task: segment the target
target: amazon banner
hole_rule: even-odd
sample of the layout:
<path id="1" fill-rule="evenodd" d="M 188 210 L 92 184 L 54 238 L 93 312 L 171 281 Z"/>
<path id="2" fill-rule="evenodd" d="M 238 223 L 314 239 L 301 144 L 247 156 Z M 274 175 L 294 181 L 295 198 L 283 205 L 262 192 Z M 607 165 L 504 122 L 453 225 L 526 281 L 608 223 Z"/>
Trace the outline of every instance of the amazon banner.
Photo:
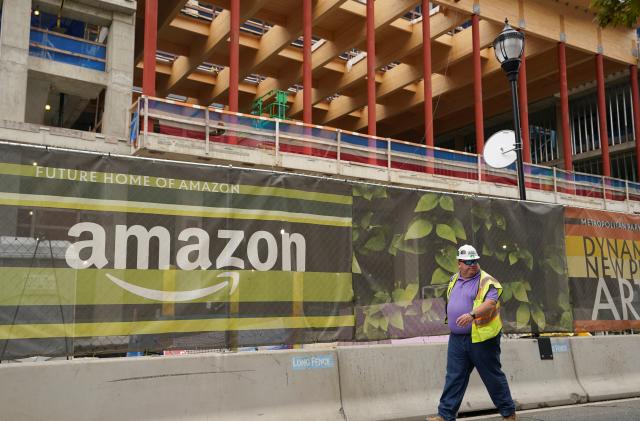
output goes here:
<path id="1" fill-rule="evenodd" d="M 354 329 L 351 250 L 352 192 L 348 183 L 257 171 L 49 150 L 0 144 L 0 360 L 33 355 L 81 355 L 110 352 L 206 348 L 351 340 Z"/>
<path id="2" fill-rule="evenodd" d="M 501 310 L 505 333 L 566 332 L 573 330 L 565 258 L 562 207 L 550 205 L 376 186 L 354 184 L 353 237 L 353 261 L 356 325 L 356 339 L 364 341 L 442 334 L 450 332 L 444 321 L 446 288 L 452 274 L 458 271 L 457 248 L 466 243 L 474 245 L 480 254 L 480 266 L 498 280 L 503 287 Z"/>
<path id="3" fill-rule="evenodd" d="M 639 329 L 640 323 L 640 216 L 574 208 L 565 208 L 565 223 L 567 258 L 576 331 Z"/>

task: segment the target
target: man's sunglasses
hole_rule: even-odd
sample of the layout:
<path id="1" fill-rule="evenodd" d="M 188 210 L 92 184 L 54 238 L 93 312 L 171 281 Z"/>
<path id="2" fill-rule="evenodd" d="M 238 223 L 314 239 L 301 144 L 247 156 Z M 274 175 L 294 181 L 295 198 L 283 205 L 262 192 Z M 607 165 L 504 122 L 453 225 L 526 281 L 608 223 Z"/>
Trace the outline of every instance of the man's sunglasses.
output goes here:
<path id="1" fill-rule="evenodd" d="M 460 262 L 461 262 L 468 266 L 472 266 L 478 263 L 478 261 L 476 260 L 460 260 Z"/>

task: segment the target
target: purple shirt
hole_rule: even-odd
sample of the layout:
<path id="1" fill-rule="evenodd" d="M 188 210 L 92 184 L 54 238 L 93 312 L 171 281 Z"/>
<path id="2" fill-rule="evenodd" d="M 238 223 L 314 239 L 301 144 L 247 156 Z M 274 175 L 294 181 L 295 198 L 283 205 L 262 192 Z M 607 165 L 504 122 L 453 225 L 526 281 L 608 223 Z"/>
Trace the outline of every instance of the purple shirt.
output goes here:
<path id="1" fill-rule="evenodd" d="M 460 275 L 452 290 L 448 301 L 447 308 L 448 325 L 452 334 L 471 334 L 472 323 L 464 327 L 460 327 L 456 324 L 456 320 L 463 314 L 472 312 L 473 306 L 473 302 L 478 292 L 478 288 L 480 279 L 480 271 L 476 275 L 469 279 L 465 279 Z M 493 286 L 489 290 L 485 299 L 490 299 L 497 302 L 498 298 L 498 292 Z"/>

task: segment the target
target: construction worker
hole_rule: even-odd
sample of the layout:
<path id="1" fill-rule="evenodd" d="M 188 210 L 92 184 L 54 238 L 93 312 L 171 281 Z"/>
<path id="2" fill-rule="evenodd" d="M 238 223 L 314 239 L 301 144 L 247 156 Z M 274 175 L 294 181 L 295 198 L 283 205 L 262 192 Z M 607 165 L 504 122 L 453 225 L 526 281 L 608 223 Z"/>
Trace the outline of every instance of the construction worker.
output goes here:
<path id="1" fill-rule="evenodd" d="M 448 344 L 446 377 L 444 389 L 441 397 L 437 416 L 427 418 L 428 421 L 451 421 L 455 420 L 469 381 L 470 374 L 475 366 L 494 404 L 498 409 L 504 420 L 516 420 L 515 408 L 506 377 L 501 368 L 500 355 L 500 341 L 502 326 L 499 309 L 499 299 L 503 289 L 498 281 L 479 267 L 479 255 L 472 245 L 463 245 L 458 250 L 457 256 L 459 271 L 451 277 L 447 290 L 447 304 L 446 308 L 447 322 L 451 331 Z"/>

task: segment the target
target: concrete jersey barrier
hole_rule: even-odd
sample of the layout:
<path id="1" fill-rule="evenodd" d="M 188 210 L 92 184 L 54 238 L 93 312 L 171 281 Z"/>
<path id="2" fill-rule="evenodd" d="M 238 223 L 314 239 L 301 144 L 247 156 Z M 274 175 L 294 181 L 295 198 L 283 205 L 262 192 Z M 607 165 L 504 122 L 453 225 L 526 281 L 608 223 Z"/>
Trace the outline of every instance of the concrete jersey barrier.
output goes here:
<path id="1" fill-rule="evenodd" d="M 578 380 L 586 391 L 589 401 L 605 400 L 640 396 L 640 359 L 638 355 L 640 351 L 640 335 L 615 336 L 609 335 L 596 337 L 579 337 L 571 338 L 571 346 Z"/>
<path id="2" fill-rule="evenodd" d="M 385 345 L 359 346 L 337 349 L 340 365 L 340 385 L 344 412 L 349 421 L 415 419 L 424 419 L 425 414 L 432 413 L 437 406 L 444 383 L 444 368 L 446 364 L 446 344 L 427 344 L 423 345 Z"/>
<path id="3" fill-rule="evenodd" d="M 569 338 L 551 338 L 553 353 L 553 360 L 541 360 L 537 340 L 533 339 L 520 339 L 510 340 L 502 338 L 501 346 L 501 359 L 504 371 L 508 379 L 512 396 L 516 404 L 517 409 L 526 409 L 586 402 L 586 393 L 577 380 L 570 351 Z M 461 407 L 461 411 L 475 411 L 495 408 L 490 400 L 485 388 L 476 370 L 473 371 L 469 386 Z"/>
<path id="4" fill-rule="evenodd" d="M 143 357 L 114 359 L 61 361 L 38 363 L 13 363 L 0 365 L 0 404 L 2 419 L 25 420 L 225 420 L 298 421 L 302 419 L 312 421 L 343 421 L 340 402 L 337 360 L 335 351 L 288 351 L 167 357 Z"/>
<path id="5" fill-rule="evenodd" d="M 341 394 L 345 413 L 349 421 L 412 419 L 424 419 L 424 415 L 436 413 L 439 400 L 444 385 L 447 344 L 390 346 L 386 345 L 352 347 L 339 350 Z M 522 409 L 586 402 L 586 394 L 577 381 L 567 338 L 555 338 L 551 340 L 554 351 L 554 360 L 541 360 L 536 339 L 502 340 L 502 361 L 517 408 Z M 466 412 L 490 409 L 494 407 L 485 388 L 475 369 L 460 410 Z"/>
<path id="6" fill-rule="evenodd" d="M 346 421 L 419 420 L 436 412 L 445 377 L 447 344 L 420 345 L 379 345 L 346 347 L 335 350 L 304 350 L 211 354 L 171 357 L 146 357 L 1 364 L 0 369 L 0 405 L 3 419 L 36 420 L 177 420 Z M 640 396 L 640 363 L 636 355 L 640 346 L 640 336 L 608 336 L 585 338 L 552 338 L 553 360 L 541 360 L 536 339 L 502 340 L 502 360 L 517 407 L 523 409 L 606 399 Z M 475 370 L 460 411 L 467 412 L 494 408 Z"/>

